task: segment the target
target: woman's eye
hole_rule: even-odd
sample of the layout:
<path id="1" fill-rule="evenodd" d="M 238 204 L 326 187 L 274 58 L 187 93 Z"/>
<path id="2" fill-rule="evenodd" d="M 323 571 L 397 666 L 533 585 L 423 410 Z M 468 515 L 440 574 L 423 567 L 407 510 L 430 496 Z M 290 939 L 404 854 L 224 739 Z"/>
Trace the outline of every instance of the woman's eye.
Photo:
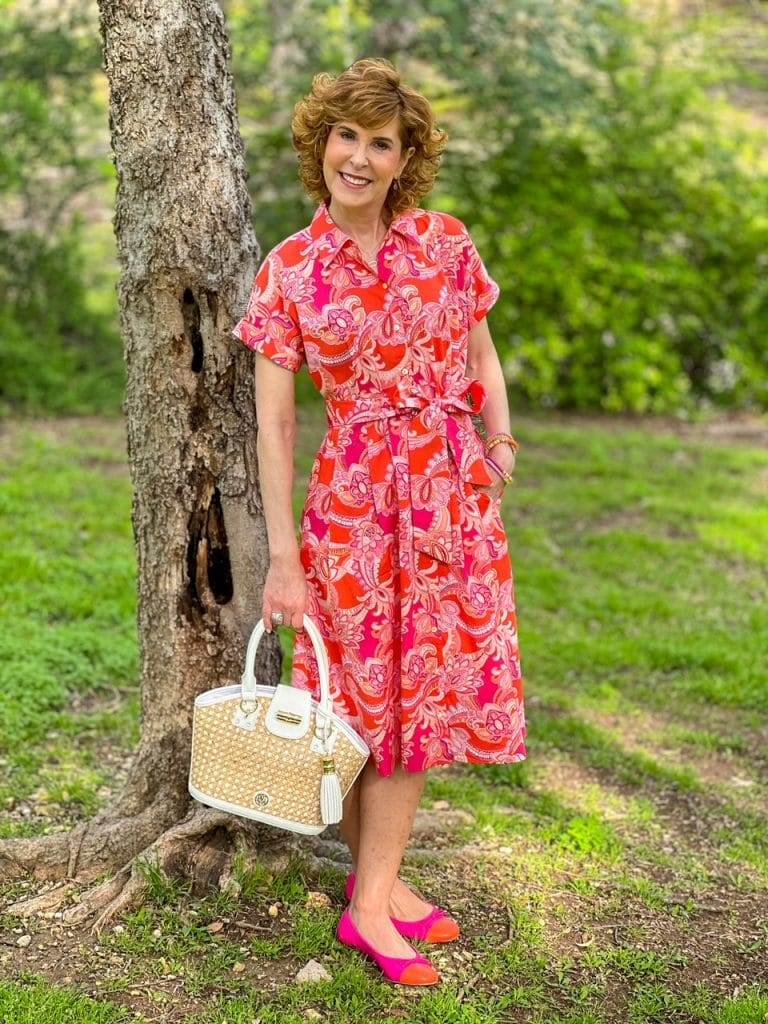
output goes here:
<path id="1" fill-rule="evenodd" d="M 354 133 L 348 130 L 340 130 L 340 136 L 344 139 L 354 139 Z M 377 140 L 376 144 L 379 148 L 384 149 L 389 149 L 389 143 L 383 140 Z"/>

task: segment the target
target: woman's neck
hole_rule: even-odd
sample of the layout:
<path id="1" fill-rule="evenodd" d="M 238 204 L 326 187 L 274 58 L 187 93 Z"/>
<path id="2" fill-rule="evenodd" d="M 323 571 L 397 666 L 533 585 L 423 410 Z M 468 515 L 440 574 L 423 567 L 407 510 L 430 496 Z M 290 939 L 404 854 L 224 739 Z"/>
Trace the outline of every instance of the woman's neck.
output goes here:
<path id="1" fill-rule="evenodd" d="M 378 210 L 369 210 L 363 209 L 351 211 L 341 209 L 331 201 L 328 210 L 329 216 L 340 229 L 370 250 L 377 246 L 386 232 L 388 225 L 386 217 L 386 210 L 382 207 Z"/>

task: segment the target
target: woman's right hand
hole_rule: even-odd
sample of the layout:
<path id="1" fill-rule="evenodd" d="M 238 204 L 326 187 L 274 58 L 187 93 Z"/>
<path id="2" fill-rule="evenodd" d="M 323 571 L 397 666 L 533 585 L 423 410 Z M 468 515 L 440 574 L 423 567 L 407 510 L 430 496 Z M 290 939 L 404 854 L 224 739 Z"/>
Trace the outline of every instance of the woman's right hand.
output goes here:
<path id="1" fill-rule="evenodd" d="M 262 615 L 266 632 L 272 632 L 275 625 L 272 620 L 272 612 L 283 612 L 283 625 L 299 630 L 303 630 L 303 618 L 308 605 L 308 587 L 302 563 L 297 557 L 284 561 L 271 559 L 268 570 L 263 593 L 263 604 Z"/>

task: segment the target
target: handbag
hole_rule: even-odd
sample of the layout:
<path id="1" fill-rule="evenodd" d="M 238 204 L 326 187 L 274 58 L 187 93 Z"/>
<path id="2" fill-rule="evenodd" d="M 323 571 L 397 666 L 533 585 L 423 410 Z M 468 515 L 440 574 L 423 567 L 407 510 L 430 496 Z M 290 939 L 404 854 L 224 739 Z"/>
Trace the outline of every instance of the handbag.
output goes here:
<path id="1" fill-rule="evenodd" d="M 311 640 L 317 660 L 320 682 L 320 701 L 313 700 L 310 691 L 279 682 L 275 685 L 257 684 L 254 674 L 255 653 L 265 629 L 263 618 L 256 623 L 248 643 L 243 674 L 239 685 L 227 685 L 203 692 L 194 699 L 191 756 L 188 786 L 190 794 L 201 803 L 273 826 L 313 836 L 342 819 L 342 801 L 370 756 L 370 748 L 354 729 L 332 710 L 329 665 L 325 643 L 314 621 L 304 613 L 303 624 Z"/>

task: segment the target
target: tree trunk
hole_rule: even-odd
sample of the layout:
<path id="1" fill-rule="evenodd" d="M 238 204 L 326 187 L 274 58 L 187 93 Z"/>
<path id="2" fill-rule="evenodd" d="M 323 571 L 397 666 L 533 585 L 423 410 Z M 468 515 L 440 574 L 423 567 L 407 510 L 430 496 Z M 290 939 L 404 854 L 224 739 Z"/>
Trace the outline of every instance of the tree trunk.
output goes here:
<path id="1" fill-rule="evenodd" d="M 133 900 L 142 886 L 140 871 L 125 865 L 138 854 L 153 852 L 160 865 L 190 870 L 195 860 L 207 881 L 227 874 L 234 832 L 254 848 L 270 836 L 260 826 L 201 808 L 187 793 L 193 699 L 202 690 L 240 680 L 245 641 L 258 616 L 268 553 L 258 489 L 252 355 L 228 333 L 244 308 L 259 254 L 250 221 L 250 206 L 224 17 L 215 0 L 99 0 L 106 73 L 110 90 L 110 125 L 117 176 L 115 228 L 121 271 L 118 292 L 127 376 L 125 406 L 129 462 L 134 491 L 132 517 L 138 561 L 138 629 L 140 649 L 141 739 L 124 788 L 112 805 L 71 834 L 0 843 L 0 877 L 32 871 L 39 878 L 68 879 L 59 894 L 63 900 L 70 886 L 119 867 L 121 872 L 74 909 L 78 918 L 107 906 L 100 923 Z M 257 653 L 266 678 L 279 675 L 281 656 L 276 635 L 265 636 Z"/>

